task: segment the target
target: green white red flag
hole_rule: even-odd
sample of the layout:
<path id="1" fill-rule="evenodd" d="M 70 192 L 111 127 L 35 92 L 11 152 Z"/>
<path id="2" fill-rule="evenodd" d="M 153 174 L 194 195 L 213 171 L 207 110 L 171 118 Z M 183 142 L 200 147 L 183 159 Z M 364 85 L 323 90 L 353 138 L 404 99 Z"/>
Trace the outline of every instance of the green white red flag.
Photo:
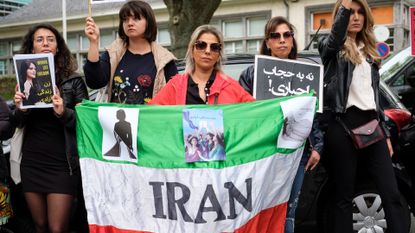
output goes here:
<path id="1" fill-rule="evenodd" d="M 223 232 L 250 233 L 282 233 L 284 229 L 286 210 L 291 188 L 303 150 L 304 143 L 310 131 L 316 106 L 316 98 L 309 95 L 298 96 L 240 104 L 224 105 L 148 106 L 95 103 L 87 101 L 76 107 L 77 117 L 77 137 L 84 194 L 88 216 L 90 232 L 137 233 L 141 232 L 174 233 L 186 232 L 197 233 L 219 233 Z M 217 161 L 186 163 L 183 142 L 183 108 L 221 109 L 223 113 L 226 160 Z M 123 129 L 131 127 L 131 133 L 119 130 L 121 124 Z M 131 143 L 127 142 L 129 136 L 133 139 Z"/>

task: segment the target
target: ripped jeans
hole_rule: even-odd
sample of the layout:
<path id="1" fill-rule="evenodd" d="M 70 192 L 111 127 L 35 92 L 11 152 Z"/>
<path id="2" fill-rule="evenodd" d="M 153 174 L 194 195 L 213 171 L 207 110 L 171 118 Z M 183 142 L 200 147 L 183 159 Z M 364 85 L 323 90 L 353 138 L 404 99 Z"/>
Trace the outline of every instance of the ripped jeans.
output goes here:
<path id="1" fill-rule="evenodd" d="M 302 185 L 304 178 L 305 171 L 305 167 L 308 161 L 309 155 L 308 151 L 304 151 L 295 177 L 291 191 L 290 196 L 288 203 L 286 218 L 285 227 L 285 233 L 294 233 L 295 219 L 295 212 L 297 207 Z"/>

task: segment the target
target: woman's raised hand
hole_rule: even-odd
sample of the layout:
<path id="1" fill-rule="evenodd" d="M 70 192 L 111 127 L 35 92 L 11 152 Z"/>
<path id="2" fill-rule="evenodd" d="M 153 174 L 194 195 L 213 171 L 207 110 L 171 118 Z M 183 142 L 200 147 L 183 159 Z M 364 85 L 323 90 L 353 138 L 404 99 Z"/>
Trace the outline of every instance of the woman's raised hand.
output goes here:
<path id="1" fill-rule="evenodd" d="M 342 4 L 345 8 L 350 9 L 351 8 L 352 0 L 342 0 Z"/>
<path id="2" fill-rule="evenodd" d="M 85 29 L 85 34 L 88 38 L 91 44 L 92 43 L 98 43 L 100 35 L 99 27 L 98 26 L 95 22 L 92 17 L 88 17 L 86 18 Z"/>
<path id="3" fill-rule="evenodd" d="M 92 62 L 96 62 L 99 61 L 99 41 L 100 33 L 99 28 L 95 22 L 94 21 L 92 17 L 88 17 L 86 18 L 85 29 L 85 34 L 88 38 L 90 42 L 89 48 L 88 51 L 87 59 Z"/>
<path id="4" fill-rule="evenodd" d="M 21 107 L 22 103 L 25 98 L 25 95 L 21 92 L 19 90 L 18 83 L 15 88 L 14 102 L 17 109 L 21 110 L 22 111 L 27 111 L 27 109 L 21 109 Z"/>

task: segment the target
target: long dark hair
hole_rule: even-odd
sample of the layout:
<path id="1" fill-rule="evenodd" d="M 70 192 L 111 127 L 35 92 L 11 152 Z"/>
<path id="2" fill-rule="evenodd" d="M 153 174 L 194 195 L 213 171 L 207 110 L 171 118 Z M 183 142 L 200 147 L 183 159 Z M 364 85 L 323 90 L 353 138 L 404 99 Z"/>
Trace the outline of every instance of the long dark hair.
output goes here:
<path id="1" fill-rule="evenodd" d="M 53 26 L 49 24 L 41 23 L 42 24 L 37 24 L 31 27 L 23 38 L 21 49 L 20 48 L 20 53 L 29 54 L 33 53 L 33 49 L 34 37 L 35 32 L 40 29 L 45 29 L 49 30 L 53 33 L 56 38 L 57 42 L 57 47 L 56 54 L 54 58 L 56 77 L 56 82 L 58 86 L 60 85 L 63 80 L 73 74 L 78 68 L 77 63 L 75 59 L 72 55 L 63 38 L 57 30 Z"/>
<path id="2" fill-rule="evenodd" d="M 36 63 L 34 61 L 30 60 L 24 60 L 21 64 L 20 66 L 19 73 L 22 79 L 23 77 L 23 80 L 26 80 L 27 78 L 27 70 L 29 69 L 30 65 L 30 64 L 34 64 L 36 68 Z"/>
<path id="3" fill-rule="evenodd" d="M 294 27 L 288 20 L 283 17 L 279 16 L 270 19 L 265 26 L 264 33 L 264 39 L 261 46 L 260 53 L 260 54 L 265 55 L 271 56 L 271 52 L 268 48 L 266 44 L 266 41 L 270 38 L 268 38 L 271 32 L 274 32 L 277 27 L 282 24 L 286 24 L 290 30 L 290 31 L 294 33 Z M 290 52 L 288 56 L 289 59 L 295 59 L 297 58 L 298 48 L 297 50 L 297 45 L 294 35 L 293 38 L 293 47 Z"/>
<path id="4" fill-rule="evenodd" d="M 145 18 L 147 22 L 146 28 L 144 34 L 145 39 L 150 43 L 156 40 L 157 34 L 157 26 L 156 21 L 153 10 L 149 4 L 143 1 L 135 0 L 133 1 L 129 1 L 123 5 L 119 12 L 119 20 L 118 35 L 128 47 L 129 43 L 129 37 L 124 33 L 123 23 L 126 18 L 130 16 L 137 17 L 135 18 L 141 19 L 141 16 Z"/>

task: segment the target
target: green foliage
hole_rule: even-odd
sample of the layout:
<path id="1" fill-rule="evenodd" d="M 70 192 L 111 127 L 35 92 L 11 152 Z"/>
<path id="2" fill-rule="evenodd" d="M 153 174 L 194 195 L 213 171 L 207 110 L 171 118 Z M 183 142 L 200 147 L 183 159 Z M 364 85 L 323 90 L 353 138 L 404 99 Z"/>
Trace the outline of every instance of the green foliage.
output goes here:
<path id="1" fill-rule="evenodd" d="M 14 75 L 9 75 L 11 76 L 1 76 L 0 79 L 0 94 L 4 99 L 8 100 L 13 98 L 15 91 L 16 83 L 16 79 Z"/>

